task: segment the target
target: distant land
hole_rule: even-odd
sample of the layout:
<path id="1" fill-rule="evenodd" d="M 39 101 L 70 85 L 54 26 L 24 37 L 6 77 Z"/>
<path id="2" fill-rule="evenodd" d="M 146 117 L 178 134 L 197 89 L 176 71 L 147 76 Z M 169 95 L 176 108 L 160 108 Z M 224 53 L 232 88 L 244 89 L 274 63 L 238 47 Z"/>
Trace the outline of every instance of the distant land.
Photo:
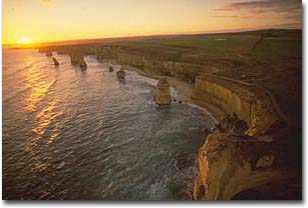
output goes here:
<path id="1" fill-rule="evenodd" d="M 123 41 L 130 41 L 136 40 L 147 39 L 163 37 L 175 37 L 200 35 L 204 35 L 227 34 L 233 34 L 238 33 L 253 32 L 271 30 L 287 30 L 300 29 L 300 27 L 299 26 L 295 26 L 284 28 L 275 27 L 271 28 L 269 25 L 269 28 L 255 29 L 243 29 L 224 31 L 199 32 L 191 33 L 186 33 L 168 34 L 146 35 L 134 36 L 112 37 L 100 38 L 80 39 L 72 40 L 68 40 L 49 42 L 43 42 L 27 44 L 3 44 L 4 47 L 23 48 L 30 48 L 42 46 L 52 46 L 69 45 L 73 45 L 96 44 L 106 44 L 118 42 Z"/>

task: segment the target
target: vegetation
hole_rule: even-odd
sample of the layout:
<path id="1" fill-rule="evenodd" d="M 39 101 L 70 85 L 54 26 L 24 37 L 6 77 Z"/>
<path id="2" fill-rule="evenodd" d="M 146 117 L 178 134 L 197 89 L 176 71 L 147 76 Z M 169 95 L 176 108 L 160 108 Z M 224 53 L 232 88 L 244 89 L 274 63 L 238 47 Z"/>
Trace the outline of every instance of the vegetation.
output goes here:
<path id="1" fill-rule="evenodd" d="M 91 44 L 49 47 L 49 50 L 56 50 L 60 53 L 73 54 L 92 54 L 97 56 L 98 60 L 107 59 L 116 59 L 118 52 L 123 52 L 156 60 L 190 64 L 190 67 L 185 69 L 176 75 L 179 78 L 188 81 L 193 81 L 197 75 L 209 73 L 214 73 L 223 76 L 255 84 L 266 89 L 272 93 L 287 116 L 296 126 L 301 126 L 302 110 L 301 102 L 302 88 L 302 30 L 263 30 L 238 33 L 215 34 L 185 35 L 159 36 L 139 38 L 130 40 L 120 39 L 111 43 L 99 44 Z M 175 76 L 171 71 L 164 71 L 158 67 L 157 71 L 161 70 L 162 74 L 171 76 Z"/>

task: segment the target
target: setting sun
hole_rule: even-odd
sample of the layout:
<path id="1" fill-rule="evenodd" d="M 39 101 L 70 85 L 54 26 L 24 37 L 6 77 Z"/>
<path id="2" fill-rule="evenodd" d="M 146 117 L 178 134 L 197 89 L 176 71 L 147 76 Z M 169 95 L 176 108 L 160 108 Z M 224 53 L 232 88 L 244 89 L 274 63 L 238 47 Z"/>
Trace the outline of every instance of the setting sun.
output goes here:
<path id="1" fill-rule="evenodd" d="M 32 41 L 28 40 L 30 39 L 26 37 L 23 37 L 21 38 L 20 39 L 18 42 L 21 44 L 28 44 Z"/>

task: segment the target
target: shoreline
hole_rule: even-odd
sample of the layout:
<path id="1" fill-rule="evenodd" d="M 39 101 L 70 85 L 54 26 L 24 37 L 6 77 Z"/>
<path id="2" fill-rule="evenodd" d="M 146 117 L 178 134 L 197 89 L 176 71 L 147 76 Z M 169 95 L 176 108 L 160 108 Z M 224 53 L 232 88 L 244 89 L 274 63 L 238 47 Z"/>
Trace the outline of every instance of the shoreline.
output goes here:
<path id="1" fill-rule="evenodd" d="M 157 80 L 161 78 L 166 78 L 169 82 L 170 84 L 183 99 L 182 101 L 183 101 L 196 106 L 200 108 L 206 112 L 215 123 L 218 123 L 226 114 L 221 110 L 217 107 L 208 103 L 205 103 L 192 98 L 194 84 L 190 84 L 174 77 L 167 76 L 151 75 L 146 73 L 138 68 L 127 65 L 124 65 L 118 64 L 125 68 L 124 69 L 124 70 L 133 71 L 137 73 L 142 76 Z"/>

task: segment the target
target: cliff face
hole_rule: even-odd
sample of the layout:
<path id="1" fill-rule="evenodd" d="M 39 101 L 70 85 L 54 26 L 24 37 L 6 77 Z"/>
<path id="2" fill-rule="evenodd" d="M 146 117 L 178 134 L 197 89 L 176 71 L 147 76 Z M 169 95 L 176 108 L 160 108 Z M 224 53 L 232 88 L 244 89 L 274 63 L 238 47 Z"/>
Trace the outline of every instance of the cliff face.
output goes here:
<path id="1" fill-rule="evenodd" d="M 216 133 L 208 136 L 204 145 L 199 149 L 199 172 L 195 179 L 194 200 L 219 200 L 242 199 L 301 199 L 300 188 L 300 182 L 295 182 L 296 180 L 300 181 L 300 173 L 295 172 L 291 169 L 284 169 L 281 164 L 281 157 L 279 151 L 275 143 L 268 143 L 257 138 L 245 138 L 222 133 Z"/>
<path id="2" fill-rule="evenodd" d="M 190 82 L 194 82 L 195 78 L 202 67 L 201 65 L 181 62 L 177 62 L 169 60 L 164 60 L 162 59 L 143 56 L 140 55 L 130 54 L 126 52 L 119 52 L 117 56 L 117 59 L 120 64 L 129 65 L 136 67 L 140 69 L 149 74 L 162 75 L 170 76 L 174 77 Z"/>
<path id="3" fill-rule="evenodd" d="M 281 127 L 284 122 L 271 97 L 266 91 L 254 86 L 223 79 L 214 75 L 196 76 L 199 72 L 204 70 L 201 65 L 165 60 L 155 57 L 153 58 L 121 51 L 117 56 L 117 59 L 120 64 L 131 65 L 136 67 L 149 74 L 172 76 L 190 82 L 195 82 L 192 98 L 201 102 L 209 103 L 222 111 L 225 115 L 235 113 L 243 124 L 242 126 L 245 132 L 241 131 L 234 131 L 222 133 L 213 133 L 208 136 L 204 145 L 200 148 L 198 156 L 198 174 L 195 179 L 194 194 L 194 200 L 217 200 L 240 199 L 301 199 L 301 174 L 294 169 L 289 169 L 288 161 L 298 160 L 298 158 L 288 158 L 287 151 L 289 144 L 280 144 L 281 141 L 291 140 L 283 133 L 275 133 Z"/>
<path id="4" fill-rule="evenodd" d="M 300 154 L 294 158 L 294 150 L 297 151 L 301 147 L 292 147 L 292 135 L 296 138 L 296 133 L 290 133 L 288 128 L 284 125 L 281 125 L 284 121 L 269 94 L 256 86 L 246 85 L 242 83 L 230 80 L 225 80 L 213 75 L 209 75 L 196 78 L 193 98 L 216 106 L 227 114 L 233 114 L 237 116 L 248 124 L 248 131 L 237 133 L 226 130 L 221 133 L 213 133 L 207 136 L 205 143 L 199 150 L 198 159 L 198 174 L 195 179 L 194 200 L 218 200 L 241 199 L 301 199 L 301 174 L 297 171 L 301 168 L 294 168 L 293 164 L 297 163 L 301 158 Z M 227 121 L 233 119 L 223 119 L 220 124 L 221 127 Z"/>
<path id="5" fill-rule="evenodd" d="M 207 73 L 216 72 L 207 65 L 197 62 L 191 63 L 191 57 L 187 59 L 180 58 L 175 61 L 171 58 L 166 58 L 159 56 L 151 56 L 147 53 L 143 54 L 117 47 L 103 47 L 94 52 L 99 60 L 106 59 L 116 59 L 119 64 L 134 66 L 148 74 L 171 76 L 189 82 L 195 82 L 192 98 L 199 103 L 204 104 L 210 112 L 217 110 L 220 114 L 219 119 L 226 115 L 236 114 L 239 119 L 230 126 L 228 121 L 224 132 L 209 134 L 204 144 L 200 149 L 198 155 L 198 173 L 195 179 L 194 194 L 194 199 L 199 200 L 255 199 L 301 199 L 301 171 L 301 146 L 296 146 L 299 142 L 293 142 L 292 138 L 302 138 L 297 128 L 295 131 L 284 128 L 285 120 L 268 92 L 258 87 L 214 75 L 207 74 L 197 76 L 200 72 Z M 213 107 L 208 108 L 208 104 Z"/>
<path id="6" fill-rule="evenodd" d="M 280 118 L 269 96 L 264 91 L 253 86 L 250 86 L 218 78 L 212 75 L 208 75 L 204 76 L 200 76 L 196 78 L 195 86 L 192 97 L 197 100 L 214 105 L 227 114 L 236 113 L 237 116 L 248 124 L 249 128 L 246 133 L 251 136 L 264 134 L 274 126 L 280 122 Z"/>

